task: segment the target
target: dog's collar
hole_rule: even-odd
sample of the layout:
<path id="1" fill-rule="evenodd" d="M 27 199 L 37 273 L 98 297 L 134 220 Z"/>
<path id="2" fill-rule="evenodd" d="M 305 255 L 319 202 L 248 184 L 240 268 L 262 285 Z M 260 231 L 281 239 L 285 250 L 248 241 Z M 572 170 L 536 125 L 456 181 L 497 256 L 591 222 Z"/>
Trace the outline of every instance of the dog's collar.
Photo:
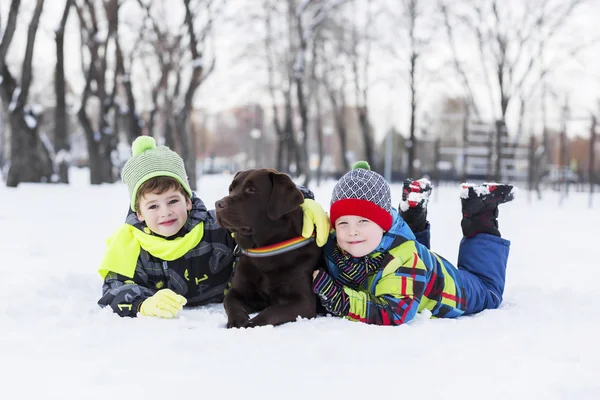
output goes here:
<path id="1" fill-rule="evenodd" d="M 281 242 L 275 244 L 257 248 L 247 249 L 243 249 L 236 245 L 234 252 L 234 256 L 243 255 L 251 257 L 266 257 L 281 254 L 302 247 L 315 241 L 314 236 L 307 238 L 301 236 Z"/>

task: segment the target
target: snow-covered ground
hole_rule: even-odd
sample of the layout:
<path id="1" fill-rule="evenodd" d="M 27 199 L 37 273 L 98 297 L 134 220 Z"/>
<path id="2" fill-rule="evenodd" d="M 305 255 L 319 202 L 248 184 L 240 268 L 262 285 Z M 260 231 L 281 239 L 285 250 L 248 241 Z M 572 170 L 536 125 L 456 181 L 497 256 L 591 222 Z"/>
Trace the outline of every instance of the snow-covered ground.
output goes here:
<path id="1" fill-rule="evenodd" d="M 164 320 L 151 318 L 123 319 L 97 306 L 102 281 L 96 269 L 103 254 L 105 239 L 124 219 L 128 202 L 125 185 L 89 186 L 85 170 L 72 170 L 72 185 L 22 185 L 12 190 L 0 184 L 0 364 L 1 399 L 204 399 L 217 398 L 282 399 L 381 398 L 468 399 L 600 399 L 600 308 L 597 304 L 600 279 L 600 204 L 594 209 L 587 208 L 587 194 L 572 194 L 560 209 L 557 195 L 548 191 L 542 202 L 529 203 L 524 190 L 516 201 L 500 208 L 500 228 L 504 236 L 512 240 L 505 298 L 502 308 L 453 320 L 431 320 L 422 316 L 402 327 L 373 327 L 327 316 L 279 326 L 242 330 L 225 330 L 226 319 L 222 304 L 184 310 L 178 319 Z M 458 187 L 436 187 L 429 213 L 433 228 L 432 248 L 454 261 L 460 236 L 460 204 Z M 198 192 L 209 207 L 226 193 L 231 176 L 209 176 L 199 179 Z M 334 181 L 313 189 L 319 202 L 327 207 Z M 394 205 L 400 201 L 400 186 L 392 186 Z"/>

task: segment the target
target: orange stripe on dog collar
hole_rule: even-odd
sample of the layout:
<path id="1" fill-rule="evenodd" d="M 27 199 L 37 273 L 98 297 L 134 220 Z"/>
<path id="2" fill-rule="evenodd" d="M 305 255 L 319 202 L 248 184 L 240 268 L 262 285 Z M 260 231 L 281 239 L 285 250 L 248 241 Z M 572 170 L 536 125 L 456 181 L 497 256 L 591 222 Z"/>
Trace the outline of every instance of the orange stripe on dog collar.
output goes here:
<path id="1" fill-rule="evenodd" d="M 315 241 L 314 235 L 308 238 L 300 237 L 293 238 L 288 240 L 271 245 L 257 248 L 247 249 L 241 249 L 238 245 L 234 251 L 234 254 L 239 255 L 239 254 L 246 255 L 250 257 L 265 257 L 280 254 L 302 247 Z"/>

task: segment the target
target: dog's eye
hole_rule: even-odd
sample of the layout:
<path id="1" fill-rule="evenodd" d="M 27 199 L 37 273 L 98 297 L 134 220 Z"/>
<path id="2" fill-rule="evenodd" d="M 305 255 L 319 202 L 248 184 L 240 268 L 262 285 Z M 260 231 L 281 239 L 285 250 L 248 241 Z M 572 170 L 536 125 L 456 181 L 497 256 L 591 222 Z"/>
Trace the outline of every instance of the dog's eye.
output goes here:
<path id="1" fill-rule="evenodd" d="M 245 190 L 246 193 L 251 194 L 255 194 L 257 192 L 255 188 L 251 187 L 247 187 Z"/>
<path id="2" fill-rule="evenodd" d="M 229 192 L 231 192 L 233 188 L 233 187 L 231 184 L 228 189 Z"/>

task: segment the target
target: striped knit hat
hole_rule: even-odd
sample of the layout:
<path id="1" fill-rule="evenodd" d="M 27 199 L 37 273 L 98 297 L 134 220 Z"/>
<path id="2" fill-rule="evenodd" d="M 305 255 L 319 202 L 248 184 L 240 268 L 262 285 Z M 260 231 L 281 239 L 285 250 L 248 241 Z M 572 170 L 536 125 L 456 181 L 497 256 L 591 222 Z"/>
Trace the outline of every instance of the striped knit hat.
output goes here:
<path id="1" fill-rule="evenodd" d="M 149 179 L 160 176 L 172 177 L 178 181 L 191 198 L 192 194 L 183 160 L 179 155 L 165 146 L 157 146 L 154 138 L 147 136 L 139 136 L 132 144 L 132 156 L 125 164 L 122 170 L 122 180 L 127 185 L 130 198 L 131 208 L 134 212 L 139 187 Z"/>
<path id="2" fill-rule="evenodd" d="M 332 226 L 335 226 L 335 221 L 340 217 L 346 215 L 357 215 L 368 219 L 378 224 L 384 231 L 388 231 L 392 227 L 391 202 L 391 193 L 389 185 L 381 175 L 371 170 L 369 164 L 364 161 L 359 161 L 354 165 L 352 170 L 345 174 L 336 184 L 333 191 L 330 208 L 330 218 Z"/>

